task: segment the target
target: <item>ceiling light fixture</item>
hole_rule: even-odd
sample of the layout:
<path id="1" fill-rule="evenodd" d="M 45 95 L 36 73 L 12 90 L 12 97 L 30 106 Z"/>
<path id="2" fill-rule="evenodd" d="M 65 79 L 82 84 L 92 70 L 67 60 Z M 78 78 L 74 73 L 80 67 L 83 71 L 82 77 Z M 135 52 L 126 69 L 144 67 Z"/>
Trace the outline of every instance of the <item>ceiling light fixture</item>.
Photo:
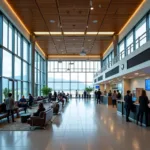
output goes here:
<path id="1" fill-rule="evenodd" d="M 98 22 L 98 20 L 94 20 L 91 22 L 96 23 Z"/>
<path id="2" fill-rule="evenodd" d="M 92 0 L 90 0 L 90 9 L 93 10 L 94 9 Z"/>
<path id="3" fill-rule="evenodd" d="M 97 34 L 102 35 L 113 35 L 115 33 L 113 32 L 100 32 Z"/>
<path id="4" fill-rule="evenodd" d="M 90 35 L 95 35 L 99 32 L 88 32 L 85 34 Z"/>
<path id="5" fill-rule="evenodd" d="M 86 56 L 86 51 L 85 53 L 84 49 L 80 52 L 80 56 Z"/>
<path id="6" fill-rule="evenodd" d="M 64 32 L 64 35 L 84 35 L 84 32 Z"/>
<path id="7" fill-rule="evenodd" d="M 61 32 L 34 32 L 35 35 L 51 35 L 49 34 L 54 35 L 61 35 L 63 33 Z"/>
<path id="8" fill-rule="evenodd" d="M 55 20 L 50 20 L 50 23 L 55 23 Z"/>
<path id="9" fill-rule="evenodd" d="M 51 35 L 61 35 L 63 33 L 61 32 L 50 32 Z"/>
<path id="10" fill-rule="evenodd" d="M 92 7 L 89 9 L 93 10 L 95 8 Z"/>

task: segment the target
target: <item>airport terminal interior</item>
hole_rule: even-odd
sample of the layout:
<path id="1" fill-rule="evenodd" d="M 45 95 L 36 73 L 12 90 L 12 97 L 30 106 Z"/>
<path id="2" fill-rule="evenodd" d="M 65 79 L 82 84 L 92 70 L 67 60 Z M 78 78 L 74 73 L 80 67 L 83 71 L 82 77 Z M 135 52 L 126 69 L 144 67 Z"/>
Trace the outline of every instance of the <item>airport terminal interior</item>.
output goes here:
<path id="1" fill-rule="evenodd" d="M 0 149 L 3 150 L 149 150 L 150 128 L 150 0 L 0 0 Z"/>

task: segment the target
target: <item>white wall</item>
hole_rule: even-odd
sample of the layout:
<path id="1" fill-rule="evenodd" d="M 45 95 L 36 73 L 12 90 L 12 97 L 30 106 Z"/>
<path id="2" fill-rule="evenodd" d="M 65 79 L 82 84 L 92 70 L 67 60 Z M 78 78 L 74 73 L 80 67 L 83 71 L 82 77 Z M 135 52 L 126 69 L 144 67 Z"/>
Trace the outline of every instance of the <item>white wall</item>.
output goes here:
<path id="1" fill-rule="evenodd" d="M 131 79 L 130 82 L 130 90 L 133 90 L 137 88 L 144 88 L 145 90 L 145 79 L 149 77 L 139 77 L 137 78 Z M 147 91 L 147 95 L 149 98 L 150 100 L 150 91 Z"/>

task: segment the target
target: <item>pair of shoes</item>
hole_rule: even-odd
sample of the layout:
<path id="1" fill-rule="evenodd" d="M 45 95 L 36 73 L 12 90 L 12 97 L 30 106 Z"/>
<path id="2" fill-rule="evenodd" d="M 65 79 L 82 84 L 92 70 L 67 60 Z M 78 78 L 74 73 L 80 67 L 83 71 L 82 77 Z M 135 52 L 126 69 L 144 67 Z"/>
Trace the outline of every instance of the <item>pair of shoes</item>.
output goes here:
<path id="1" fill-rule="evenodd" d="M 127 122 L 131 122 L 133 121 L 127 120 L 125 121 Z"/>

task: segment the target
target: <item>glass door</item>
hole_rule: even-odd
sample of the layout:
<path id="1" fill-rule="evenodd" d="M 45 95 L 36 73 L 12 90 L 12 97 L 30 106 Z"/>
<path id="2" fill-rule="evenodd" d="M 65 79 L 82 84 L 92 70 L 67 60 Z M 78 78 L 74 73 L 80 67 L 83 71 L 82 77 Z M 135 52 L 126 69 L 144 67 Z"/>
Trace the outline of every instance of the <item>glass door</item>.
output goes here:
<path id="1" fill-rule="evenodd" d="M 19 99 L 18 94 L 18 82 L 14 80 L 9 80 L 8 84 L 8 88 L 9 90 L 8 89 L 9 93 L 12 93 L 14 100 L 18 100 Z"/>

